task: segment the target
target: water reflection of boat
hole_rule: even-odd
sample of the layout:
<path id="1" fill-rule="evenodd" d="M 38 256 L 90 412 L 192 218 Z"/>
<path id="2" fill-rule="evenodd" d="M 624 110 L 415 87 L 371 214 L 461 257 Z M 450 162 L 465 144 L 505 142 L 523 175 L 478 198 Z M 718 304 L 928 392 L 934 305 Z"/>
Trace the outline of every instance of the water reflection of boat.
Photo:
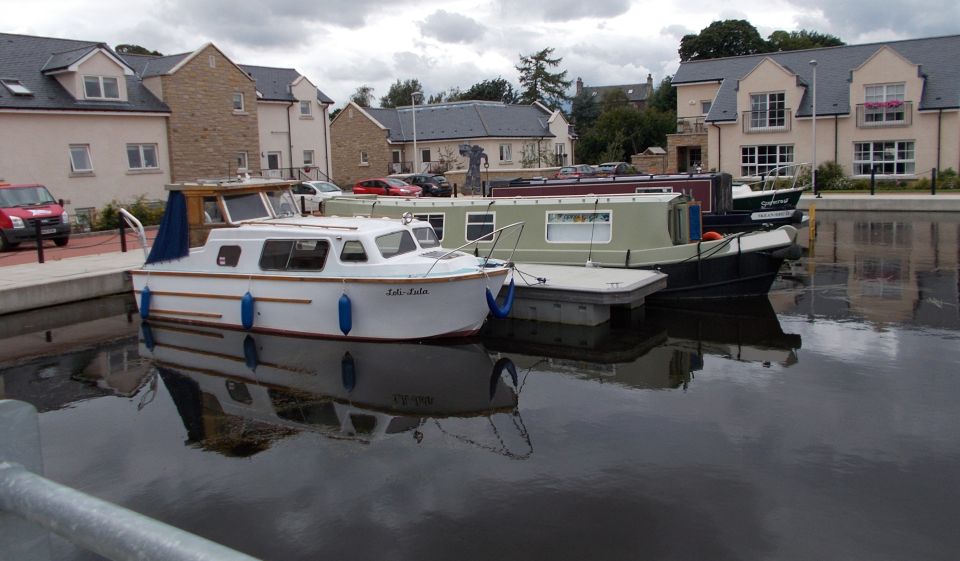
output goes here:
<path id="1" fill-rule="evenodd" d="M 800 334 L 785 334 L 768 299 L 742 301 L 728 307 L 712 304 L 709 309 L 669 308 L 648 305 L 633 317 L 614 326 L 609 323 L 595 328 L 548 324 L 517 320 L 490 321 L 481 332 L 484 344 L 490 350 L 509 353 L 519 369 L 530 368 L 567 372 L 573 375 L 618 383 L 640 389 L 668 389 L 685 388 L 692 381 L 694 372 L 703 369 L 705 355 L 768 365 L 775 363 L 787 367 L 797 362 L 796 350 L 801 346 Z"/>
<path id="2" fill-rule="evenodd" d="M 418 441 L 424 437 L 419 428 L 426 422 L 462 418 L 491 420 L 495 416 L 517 417 L 516 373 L 509 359 L 494 361 L 481 344 L 429 345 L 315 340 L 150 322 L 144 324 L 140 344 L 141 354 L 153 359 L 186 427 L 189 443 L 231 455 L 249 455 L 265 449 L 274 441 L 307 429 L 330 437 L 367 443 L 399 433 L 412 433 Z M 529 442 L 520 423 L 521 439 Z"/>

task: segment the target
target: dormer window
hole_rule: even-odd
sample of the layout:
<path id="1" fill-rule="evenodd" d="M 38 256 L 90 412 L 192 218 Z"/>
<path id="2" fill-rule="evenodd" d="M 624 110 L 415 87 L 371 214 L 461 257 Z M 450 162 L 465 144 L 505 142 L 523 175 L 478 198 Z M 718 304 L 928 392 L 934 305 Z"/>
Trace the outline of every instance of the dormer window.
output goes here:
<path id="1" fill-rule="evenodd" d="M 0 79 L 0 83 L 13 94 L 19 96 L 28 96 L 33 95 L 31 91 L 22 84 L 20 80 L 12 79 Z"/>
<path id="2" fill-rule="evenodd" d="M 106 99 L 111 100 L 120 99 L 119 81 L 116 77 L 100 76 L 84 76 L 84 93 L 86 99 Z"/>

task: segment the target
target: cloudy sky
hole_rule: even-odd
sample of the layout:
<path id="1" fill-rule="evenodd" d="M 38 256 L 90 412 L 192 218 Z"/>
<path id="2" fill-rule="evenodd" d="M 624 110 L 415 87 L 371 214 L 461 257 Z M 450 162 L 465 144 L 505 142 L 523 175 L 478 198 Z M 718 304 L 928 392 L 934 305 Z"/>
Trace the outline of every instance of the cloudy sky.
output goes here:
<path id="1" fill-rule="evenodd" d="M 296 68 L 341 106 L 360 84 L 370 85 L 379 99 L 396 79 L 418 78 L 428 95 L 454 86 L 464 89 L 481 80 L 502 77 L 516 85 L 518 56 L 552 46 L 572 81 L 581 76 L 587 85 L 637 83 L 652 74 L 656 83 L 674 73 L 679 63 L 677 52 L 681 36 L 698 31 L 719 19 L 748 19 L 765 38 L 771 31 L 808 29 L 836 35 L 849 44 L 954 34 L 960 33 L 960 4 L 955 0 L 902 0 L 894 5 L 876 0 L 769 0 L 764 2 L 696 0 L 476 0 L 391 0 L 128 0 L 120 4 L 99 0 L 0 0 L 3 16 L 0 32 L 100 41 L 110 44 L 134 43 L 168 54 L 191 51 L 211 41 L 237 63 Z"/>

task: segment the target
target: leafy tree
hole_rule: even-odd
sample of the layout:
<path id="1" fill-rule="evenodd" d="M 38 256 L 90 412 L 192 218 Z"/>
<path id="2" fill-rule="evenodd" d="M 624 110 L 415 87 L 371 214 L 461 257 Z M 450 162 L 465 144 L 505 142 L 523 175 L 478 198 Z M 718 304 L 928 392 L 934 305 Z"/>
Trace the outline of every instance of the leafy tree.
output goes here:
<path id="1" fill-rule="evenodd" d="M 416 79 L 408 79 L 402 82 L 398 79 L 395 83 L 391 85 L 386 95 L 380 98 L 380 106 L 384 108 L 394 108 L 402 106 L 408 106 L 412 104 L 412 96 L 420 93 L 421 99 L 425 99 L 420 81 Z"/>
<path id="2" fill-rule="evenodd" d="M 453 101 L 453 97 L 459 96 L 459 88 L 453 87 L 449 93 L 446 90 L 438 92 L 427 97 L 426 104 L 434 104 L 441 103 L 445 101 Z"/>
<path id="3" fill-rule="evenodd" d="M 601 103 L 601 112 L 606 112 L 615 109 L 628 106 L 630 103 L 626 93 L 619 89 L 611 89 L 604 94 Z"/>
<path id="4" fill-rule="evenodd" d="M 497 101 L 509 104 L 516 104 L 519 100 L 519 96 L 511 83 L 499 76 L 497 79 L 485 80 L 475 84 L 466 90 L 461 92 L 458 90 L 455 96 L 451 95 L 447 100 L 454 101 L 484 100 L 491 101 Z"/>
<path id="5" fill-rule="evenodd" d="M 336 109 L 329 113 L 329 120 L 331 121 L 336 118 L 336 116 L 344 109 L 342 108 L 336 108 Z"/>
<path id="6" fill-rule="evenodd" d="M 754 54 L 767 51 L 767 44 L 753 25 L 745 20 L 725 20 L 712 22 L 708 27 L 701 30 L 699 34 L 687 34 L 681 40 L 679 51 L 681 61 L 700 60 Z"/>
<path id="7" fill-rule="evenodd" d="M 778 30 L 771 33 L 768 37 L 768 52 L 785 51 L 790 51 L 822 47 L 841 46 L 845 44 L 842 40 L 835 36 L 814 31 L 803 30 L 790 32 Z"/>
<path id="8" fill-rule="evenodd" d="M 589 130 L 600 115 L 600 107 L 586 91 L 581 91 L 581 93 L 573 97 L 571 107 L 571 117 L 573 123 L 581 134 Z"/>
<path id="9" fill-rule="evenodd" d="M 558 67 L 562 61 L 561 57 L 551 58 L 554 49 L 548 47 L 528 56 L 520 55 L 520 64 L 515 67 L 520 74 L 520 103 L 532 103 L 540 99 L 548 106 L 554 109 L 559 108 L 562 103 L 568 99 L 566 92 L 572 82 L 566 79 L 567 71 L 557 72 L 551 72 L 550 68 Z"/>
<path id="10" fill-rule="evenodd" d="M 154 56 L 162 56 L 162 54 L 155 50 L 152 51 L 139 45 L 131 44 L 119 44 L 113 49 L 119 54 L 149 55 Z"/>
<path id="11" fill-rule="evenodd" d="M 355 93 L 350 96 L 350 100 L 360 106 L 366 108 L 370 107 L 374 99 L 373 92 L 374 88 L 367 85 L 361 85 L 356 89 Z"/>
<path id="12" fill-rule="evenodd" d="M 672 77 L 668 76 L 663 79 L 658 86 L 648 97 L 648 101 L 647 106 L 658 110 L 662 112 L 666 112 L 671 111 L 676 112 L 677 102 L 677 94 L 676 89 L 672 85 Z"/>
<path id="13" fill-rule="evenodd" d="M 602 113 L 593 127 L 581 136 L 578 146 L 578 156 L 581 162 L 598 163 L 602 161 L 629 161 L 630 156 L 641 152 L 651 146 L 664 146 L 666 139 L 666 135 L 676 129 L 675 112 L 664 112 L 651 108 L 641 111 L 631 106 L 624 106 L 611 109 Z"/>

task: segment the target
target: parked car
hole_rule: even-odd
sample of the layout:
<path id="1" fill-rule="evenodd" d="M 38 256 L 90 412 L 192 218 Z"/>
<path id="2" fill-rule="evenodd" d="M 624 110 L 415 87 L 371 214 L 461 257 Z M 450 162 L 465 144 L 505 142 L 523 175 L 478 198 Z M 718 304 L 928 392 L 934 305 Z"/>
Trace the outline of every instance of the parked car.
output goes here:
<path id="1" fill-rule="evenodd" d="M 356 183 L 353 188 L 353 193 L 358 194 L 371 194 L 393 196 L 416 197 L 420 197 L 422 193 L 421 187 L 410 184 L 402 180 L 391 177 L 384 178 L 373 178 L 361 180 Z"/>
<path id="2" fill-rule="evenodd" d="M 452 193 L 452 189 L 444 176 L 431 174 L 404 174 L 402 175 L 392 175 L 391 178 L 399 179 L 411 184 L 421 187 L 424 196 L 443 197 L 449 197 Z"/>
<path id="3" fill-rule="evenodd" d="M 597 169 L 597 176 L 627 175 L 636 173 L 636 169 L 631 164 L 624 162 L 607 162 L 599 165 Z"/>
<path id="4" fill-rule="evenodd" d="M 299 204 L 301 196 L 304 200 L 304 208 L 308 213 L 317 210 L 321 210 L 322 201 L 342 194 L 342 190 L 336 185 L 330 182 L 324 181 L 306 181 L 293 186 L 291 189 L 295 199 Z"/>
<path id="5" fill-rule="evenodd" d="M 36 239 L 38 225 L 41 239 L 52 239 L 57 246 L 64 246 L 68 243 L 71 227 L 67 213 L 62 206 L 50 193 L 45 186 L 38 184 L 13 184 L 0 182 L 0 251 L 14 248 L 22 242 Z"/>
<path id="6" fill-rule="evenodd" d="M 580 164 L 578 165 L 562 167 L 554 176 L 554 178 L 561 179 L 567 179 L 585 177 L 591 177 L 595 176 L 597 172 L 592 166 L 585 164 Z"/>

